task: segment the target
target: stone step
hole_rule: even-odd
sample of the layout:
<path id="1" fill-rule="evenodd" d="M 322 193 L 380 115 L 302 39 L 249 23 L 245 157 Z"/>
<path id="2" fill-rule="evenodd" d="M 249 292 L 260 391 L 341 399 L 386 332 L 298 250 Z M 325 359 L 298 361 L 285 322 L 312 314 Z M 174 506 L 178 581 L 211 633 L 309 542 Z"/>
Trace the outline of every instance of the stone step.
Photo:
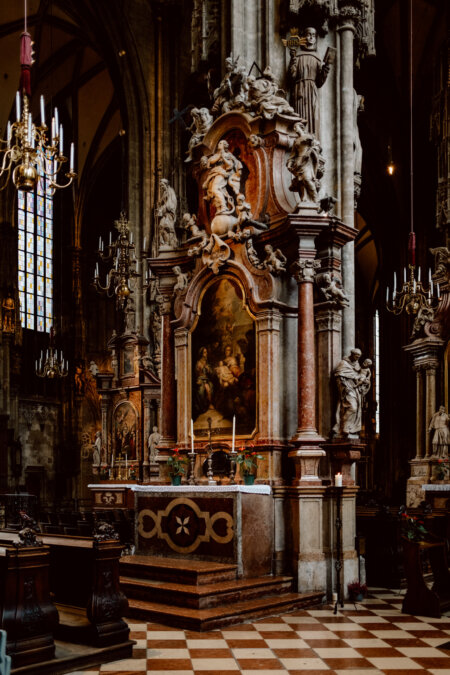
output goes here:
<path id="1" fill-rule="evenodd" d="M 121 588 L 127 597 L 155 603 L 174 604 L 178 606 L 199 609 L 216 607 L 221 604 L 228 604 L 253 598 L 284 593 L 292 591 L 292 577 L 287 576 L 250 578 L 218 582 L 214 584 L 191 585 L 152 580 L 142 580 L 122 576 L 120 580 Z"/>
<path id="2" fill-rule="evenodd" d="M 129 606 L 127 617 L 198 631 L 205 631 L 239 623 L 249 620 L 291 611 L 320 604 L 323 597 L 323 592 L 301 594 L 290 593 L 260 598 L 255 598 L 210 608 L 202 609 L 187 608 L 178 606 L 134 599 L 129 599 Z"/>
<path id="3" fill-rule="evenodd" d="M 120 557 L 120 574 L 129 578 L 140 579 L 147 579 L 193 585 L 204 585 L 236 579 L 237 571 L 237 565 L 210 562 L 140 555 Z"/>

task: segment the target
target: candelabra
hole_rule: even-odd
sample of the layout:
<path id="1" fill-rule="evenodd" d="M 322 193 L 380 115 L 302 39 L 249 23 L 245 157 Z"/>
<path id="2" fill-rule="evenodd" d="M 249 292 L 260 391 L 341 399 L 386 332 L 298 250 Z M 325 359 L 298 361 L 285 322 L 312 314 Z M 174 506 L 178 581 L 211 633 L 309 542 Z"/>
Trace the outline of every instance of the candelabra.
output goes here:
<path id="1" fill-rule="evenodd" d="M 409 263 L 408 268 L 409 279 L 407 276 L 407 271 L 405 267 L 403 271 L 403 283 L 400 291 L 397 293 L 397 281 L 395 272 L 394 277 L 392 299 L 390 296 L 390 287 L 386 288 L 386 306 L 388 310 L 395 315 L 399 315 L 404 311 L 410 315 L 416 315 L 420 310 L 429 309 L 435 309 L 440 299 L 440 294 L 439 283 L 434 287 L 431 277 L 431 270 L 429 270 L 429 280 L 428 289 L 425 288 L 421 280 L 421 271 L 419 266 L 416 280 L 416 266 Z"/>
<path id="2" fill-rule="evenodd" d="M 133 234 L 129 228 L 129 223 L 122 211 L 119 220 L 114 222 L 119 234 L 117 238 L 113 243 L 111 232 L 109 242 L 105 249 L 103 241 L 100 236 L 98 254 L 102 262 L 111 262 L 112 266 L 106 277 L 106 282 L 104 286 L 100 282 L 98 261 L 95 268 L 94 286 L 99 293 L 106 293 L 108 297 L 116 296 L 116 306 L 123 310 L 126 302 L 130 295 L 135 290 L 136 280 L 139 276 L 139 263 L 135 255 L 135 246 L 133 242 Z"/>
<path id="3" fill-rule="evenodd" d="M 7 187 L 12 172 L 12 179 L 16 189 L 28 192 L 33 191 L 40 175 L 48 179 L 47 190 L 52 195 L 56 189 L 69 187 L 77 175 L 74 170 L 74 143 L 70 149 L 70 169 L 65 175 L 69 180 L 63 184 L 56 182 L 62 166 L 68 159 L 64 156 L 63 139 L 63 127 L 59 124 L 58 111 L 55 107 L 51 123 L 51 137 L 47 138 L 48 129 L 45 122 L 45 107 L 44 96 L 40 97 L 41 124 L 37 126 L 33 122 L 30 110 L 30 69 L 33 62 L 32 43 L 30 34 L 26 30 L 26 17 L 25 20 L 25 31 L 21 37 L 21 73 L 20 90 L 16 95 L 16 121 L 12 123 L 8 120 L 6 139 L 0 139 L 0 191 Z"/>
<path id="4" fill-rule="evenodd" d="M 62 349 L 58 356 L 58 350 L 54 350 L 54 330 L 51 326 L 50 333 L 50 340 L 49 347 L 46 351 L 45 358 L 42 350 L 40 359 L 35 361 L 35 372 L 38 377 L 48 377 L 49 379 L 66 377 L 68 374 L 68 361 L 64 359 Z"/>

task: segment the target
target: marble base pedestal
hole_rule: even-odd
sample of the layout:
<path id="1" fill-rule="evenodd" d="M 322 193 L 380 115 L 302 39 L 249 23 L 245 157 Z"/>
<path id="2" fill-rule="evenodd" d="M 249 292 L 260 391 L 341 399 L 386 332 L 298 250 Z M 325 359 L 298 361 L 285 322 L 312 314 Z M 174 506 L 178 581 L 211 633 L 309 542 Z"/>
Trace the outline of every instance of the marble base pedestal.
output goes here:
<path id="1" fill-rule="evenodd" d="M 356 484 L 352 473 L 352 467 L 355 462 L 361 458 L 361 452 L 365 449 L 365 444 L 361 443 L 358 439 L 336 439 L 329 443 L 323 444 L 323 447 L 329 457 L 330 461 L 332 477 L 339 473 L 342 473 L 342 486 L 352 486 Z"/>

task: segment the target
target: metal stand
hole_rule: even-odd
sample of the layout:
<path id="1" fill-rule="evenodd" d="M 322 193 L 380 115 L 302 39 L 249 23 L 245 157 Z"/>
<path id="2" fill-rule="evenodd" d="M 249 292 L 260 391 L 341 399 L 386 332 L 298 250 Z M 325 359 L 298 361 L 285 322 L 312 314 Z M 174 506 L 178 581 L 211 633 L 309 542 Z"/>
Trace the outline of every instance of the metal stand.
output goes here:
<path id="1" fill-rule="evenodd" d="M 208 485 L 216 485 L 216 481 L 213 479 L 212 460 L 212 443 L 211 439 L 212 433 L 212 421 L 210 417 L 207 418 L 208 428 L 208 443 L 209 447 L 207 465 L 208 465 L 207 474 L 208 481 Z"/>
<path id="2" fill-rule="evenodd" d="M 230 454 L 230 472 L 229 474 L 230 484 L 233 485 L 235 484 L 236 466 L 236 455 L 237 455 L 236 451 L 232 450 Z"/>
<path id="3" fill-rule="evenodd" d="M 336 587 L 337 599 L 334 608 L 334 614 L 337 614 L 338 605 L 339 603 L 342 609 L 344 607 L 343 596 L 343 592 L 341 580 L 341 576 L 343 567 L 342 552 L 342 492 L 343 488 L 335 486 L 336 494 L 336 518 L 335 522 L 336 532 L 336 559 L 335 563 L 336 577 Z"/>
<path id="4" fill-rule="evenodd" d="M 191 451 L 188 454 L 189 459 L 190 463 L 190 471 L 188 480 L 188 484 L 190 485 L 194 485 L 196 484 L 195 477 L 195 469 L 196 453 Z"/>

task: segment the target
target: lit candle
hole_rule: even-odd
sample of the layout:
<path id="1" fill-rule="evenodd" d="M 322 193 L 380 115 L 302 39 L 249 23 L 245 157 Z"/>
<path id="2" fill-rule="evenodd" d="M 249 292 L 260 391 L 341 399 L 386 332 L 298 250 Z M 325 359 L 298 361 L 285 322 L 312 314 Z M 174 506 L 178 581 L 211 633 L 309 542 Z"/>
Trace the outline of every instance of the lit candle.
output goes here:
<path id="1" fill-rule="evenodd" d="M 97 278 L 99 277 L 99 273 L 98 262 L 96 263 L 95 272 L 95 277 Z"/>
<path id="2" fill-rule="evenodd" d="M 130 232 L 130 244 L 133 244 L 133 232 Z"/>
<path id="3" fill-rule="evenodd" d="M 55 128 L 56 132 L 58 131 L 59 127 L 59 118 L 58 109 L 56 106 L 54 110 Z"/>
<path id="4" fill-rule="evenodd" d="M 235 415 L 233 415 L 233 419 L 232 434 L 232 452 L 236 451 L 235 450 Z"/>
<path id="5" fill-rule="evenodd" d="M 99 236 L 99 242 L 98 247 L 100 251 L 101 249 L 101 245 L 102 239 L 101 241 L 101 236 Z"/>
<path id="6" fill-rule="evenodd" d="M 74 144 L 72 141 L 70 149 L 70 172 L 73 172 L 74 170 Z"/>
<path id="7" fill-rule="evenodd" d="M 394 276 L 393 291 L 394 296 L 396 292 L 396 274 L 394 271 Z"/>
<path id="8" fill-rule="evenodd" d="M 418 270 L 418 282 L 422 281 L 421 280 L 421 269 L 419 265 Z"/>
<path id="9" fill-rule="evenodd" d="M 7 128 L 7 144 L 8 148 L 10 148 L 12 133 L 12 129 L 10 121 L 8 121 Z"/>
<path id="10" fill-rule="evenodd" d="M 342 475 L 341 473 L 337 473 L 335 476 L 335 486 L 338 487 L 342 487 Z"/>
<path id="11" fill-rule="evenodd" d="M 52 117 L 51 130 L 51 142 L 53 146 L 55 141 L 55 119 L 56 118 Z"/>
<path id="12" fill-rule="evenodd" d="M 404 267 L 403 270 L 403 282 L 406 283 L 406 267 Z"/>
<path id="13" fill-rule="evenodd" d="M 146 249 L 146 238 L 144 235 L 143 246 L 143 250 L 145 253 Z"/>
<path id="14" fill-rule="evenodd" d="M 18 91 L 16 94 L 16 119 L 19 123 L 20 120 L 21 114 L 21 106 L 20 95 Z"/>
<path id="15" fill-rule="evenodd" d="M 439 300 L 440 298 L 440 286 L 438 282 L 436 285 L 437 291 L 437 296 Z"/>
<path id="16" fill-rule="evenodd" d="M 112 241 L 112 234 L 110 230 L 109 235 L 109 244 L 111 247 Z"/>
<path id="17" fill-rule="evenodd" d="M 389 287 L 386 287 L 386 303 L 390 302 L 389 301 Z"/>
<path id="18" fill-rule="evenodd" d="M 40 97 L 40 110 L 41 122 L 41 126 L 45 126 L 45 104 L 44 97 L 42 94 Z"/>
<path id="19" fill-rule="evenodd" d="M 191 452 L 194 453 L 194 433 L 193 424 L 193 420 L 191 417 Z"/>
<path id="20" fill-rule="evenodd" d="M 59 153 L 60 157 L 63 156 L 63 128 L 62 123 L 59 128 Z"/>
<path id="21" fill-rule="evenodd" d="M 32 130 L 32 120 L 31 113 L 29 113 L 28 118 L 28 132 L 27 130 L 28 136 L 28 141 L 31 146 Z"/>

